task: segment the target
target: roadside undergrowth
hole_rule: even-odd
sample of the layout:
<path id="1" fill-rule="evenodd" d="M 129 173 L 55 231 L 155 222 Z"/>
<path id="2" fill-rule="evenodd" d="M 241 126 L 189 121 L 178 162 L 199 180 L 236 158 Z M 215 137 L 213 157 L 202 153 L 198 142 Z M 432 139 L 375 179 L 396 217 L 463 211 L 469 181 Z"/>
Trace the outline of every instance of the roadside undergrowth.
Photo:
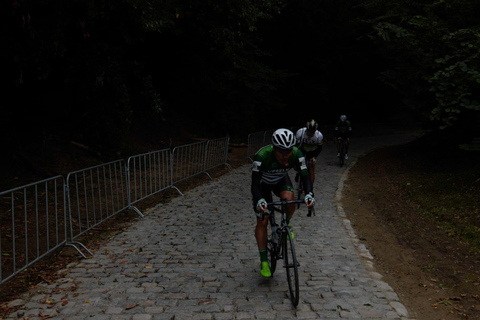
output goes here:
<path id="1" fill-rule="evenodd" d="M 429 140 L 429 137 L 425 137 L 413 144 L 403 147 L 412 149 L 408 152 L 400 149 L 398 155 L 407 166 L 400 175 L 401 179 L 397 182 L 403 193 L 406 200 L 412 203 L 423 216 L 449 237 L 455 237 L 459 240 L 468 244 L 473 252 L 480 252 L 480 151 L 464 151 L 454 145 L 448 147 L 436 145 Z M 409 158 L 404 157 L 408 154 Z"/>

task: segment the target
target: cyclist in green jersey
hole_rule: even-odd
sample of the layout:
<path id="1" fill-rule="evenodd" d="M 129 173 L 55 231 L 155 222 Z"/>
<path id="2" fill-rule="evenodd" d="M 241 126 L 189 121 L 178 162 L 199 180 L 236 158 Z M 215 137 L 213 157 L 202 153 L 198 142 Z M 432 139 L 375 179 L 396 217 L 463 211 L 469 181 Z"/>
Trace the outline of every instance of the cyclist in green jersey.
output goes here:
<path id="1" fill-rule="evenodd" d="M 267 203 L 272 201 L 272 191 L 276 196 L 290 200 L 295 200 L 293 187 L 290 179 L 288 175 L 288 171 L 293 168 L 298 168 L 305 190 L 305 202 L 309 208 L 313 206 L 315 202 L 312 190 L 312 185 L 304 157 L 300 150 L 295 146 L 296 141 L 295 136 L 291 130 L 281 128 L 275 131 L 272 136 L 272 145 L 268 145 L 260 149 L 255 155 L 252 168 L 252 179 L 251 190 L 253 201 L 254 210 L 257 217 L 257 224 L 255 230 L 255 235 L 260 255 L 261 265 L 261 274 L 265 277 L 271 277 L 271 272 L 268 263 L 266 250 L 267 246 L 267 233 L 268 219 L 264 219 L 264 215 L 268 215 Z M 295 204 L 287 205 L 287 222 L 289 222 L 293 215 L 295 210 Z"/>

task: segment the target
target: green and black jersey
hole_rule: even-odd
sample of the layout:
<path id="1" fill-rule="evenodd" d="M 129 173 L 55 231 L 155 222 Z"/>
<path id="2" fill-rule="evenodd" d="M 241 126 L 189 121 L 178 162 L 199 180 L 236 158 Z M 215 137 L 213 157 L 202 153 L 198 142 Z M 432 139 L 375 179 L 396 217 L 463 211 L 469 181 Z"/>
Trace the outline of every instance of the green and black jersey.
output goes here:
<path id="1" fill-rule="evenodd" d="M 349 121 L 348 120 L 343 122 L 342 121 L 338 121 L 335 127 L 335 137 L 339 138 L 337 137 L 347 138 L 351 136 L 352 128 L 352 127 Z"/>
<path id="2" fill-rule="evenodd" d="M 252 168 L 252 187 L 251 189 L 254 202 L 266 197 L 266 195 L 262 195 L 261 191 L 260 184 L 264 184 L 272 186 L 282 182 L 290 169 L 296 168 L 299 172 L 304 184 L 306 193 L 312 192 L 312 186 L 304 157 L 302 153 L 297 147 L 293 147 L 292 154 L 286 166 L 278 162 L 275 156 L 275 150 L 271 144 L 260 149 L 254 156 Z"/>

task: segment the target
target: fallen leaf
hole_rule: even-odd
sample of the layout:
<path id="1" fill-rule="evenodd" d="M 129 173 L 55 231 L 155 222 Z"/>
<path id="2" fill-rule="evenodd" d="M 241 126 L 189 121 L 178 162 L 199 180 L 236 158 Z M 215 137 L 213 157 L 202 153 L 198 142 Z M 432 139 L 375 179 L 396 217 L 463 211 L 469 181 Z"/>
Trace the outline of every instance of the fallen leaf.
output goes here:
<path id="1" fill-rule="evenodd" d="M 127 310 L 128 310 L 132 309 L 137 306 L 137 304 L 133 304 L 135 305 L 131 305 L 124 308 Z"/>

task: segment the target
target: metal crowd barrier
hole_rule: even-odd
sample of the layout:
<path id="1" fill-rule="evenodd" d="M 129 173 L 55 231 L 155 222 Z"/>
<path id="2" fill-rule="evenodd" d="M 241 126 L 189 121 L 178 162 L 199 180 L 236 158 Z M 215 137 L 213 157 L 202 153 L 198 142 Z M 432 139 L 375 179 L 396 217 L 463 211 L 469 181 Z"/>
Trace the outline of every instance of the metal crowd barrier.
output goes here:
<path id="1" fill-rule="evenodd" d="M 230 167 L 227 162 L 228 158 L 228 151 L 229 137 L 224 138 L 199 142 L 174 148 L 172 152 L 172 186 L 179 182 L 200 174 L 205 174 L 212 180 L 211 176 L 207 171 L 216 167 L 224 164 Z M 175 187 L 182 195 L 181 191 Z"/>
<path id="2" fill-rule="evenodd" d="M 119 160 L 69 173 L 66 180 L 67 192 L 67 201 L 69 214 L 70 240 L 69 245 L 73 246 L 83 255 L 76 245 L 80 245 L 91 255 L 93 254 L 80 243 L 74 241 L 76 238 L 95 227 L 109 218 L 129 207 L 127 194 L 128 190 L 125 166 L 124 160 Z"/>
<path id="3" fill-rule="evenodd" d="M 221 165 L 227 165 L 229 137 L 214 140 L 210 140 L 174 148 L 172 152 L 168 149 L 132 156 L 127 161 L 119 160 L 68 173 L 66 179 L 58 176 L 6 191 L 0 193 L 0 285 L 47 255 L 64 246 L 72 246 L 85 258 L 83 251 L 93 255 L 84 245 L 75 239 L 96 227 L 115 215 L 127 209 L 132 209 L 143 217 L 142 213 L 132 205 L 154 194 L 169 188 L 174 188 L 181 194 L 174 184 L 202 173 L 212 179 L 207 171 Z"/>
<path id="4" fill-rule="evenodd" d="M 271 143 L 271 137 L 274 131 L 275 130 L 270 130 L 268 131 L 264 131 L 252 133 L 248 135 L 248 139 L 247 158 L 248 158 L 253 161 L 253 158 L 256 152 L 261 148 Z"/>
<path id="5" fill-rule="evenodd" d="M 67 228 L 65 182 L 63 176 L 56 176 L 51 178 L 23 186 L 0 193 L 0 209 L 2 213 L 0 217 L 0 257 L 1 261 L 0 268 L 0 283 L 7 281 L 20 272 L 67 243 Z"/>
<path id="6" fill-rule="evenodd" d="M 206 149 L 205 168 L 205 172 L 214 168 L 220 166 L 224 164 L 229 168 L 231 168 L 228 162 L 228 150 L 229 140 L 227 136 L 227 139 L 223 138 L 218 139 L 214 140 L 209 140 L 207 143 Z"/>
<path id="7" fill-rule="evenodd" d="M 172 185 L 185 180 L 189 178 L 205 172 L 205 162 L 207 141 L 204 141 L 173 148 L 172 155 L 173 162 L 171 167 L 172 171 Z M 207 176 L 211 177 L 207 173 Z"/>
<path id="8" fill-rule="evenodd" d="M 132 205 L 148 197 L 157 193 L 173 187 L 181 194 L 181 192 L 172 184 L 171 165 L 172 159 L 170 149 L 166 149 L 158 151 L 142 154 L 128 158 L 127 163 L 127 174 L 129 190 L 128 197 L 128 201 L 130 208 L 137 212 L 140 216 L 144 217 L 139 210 Z"/>

